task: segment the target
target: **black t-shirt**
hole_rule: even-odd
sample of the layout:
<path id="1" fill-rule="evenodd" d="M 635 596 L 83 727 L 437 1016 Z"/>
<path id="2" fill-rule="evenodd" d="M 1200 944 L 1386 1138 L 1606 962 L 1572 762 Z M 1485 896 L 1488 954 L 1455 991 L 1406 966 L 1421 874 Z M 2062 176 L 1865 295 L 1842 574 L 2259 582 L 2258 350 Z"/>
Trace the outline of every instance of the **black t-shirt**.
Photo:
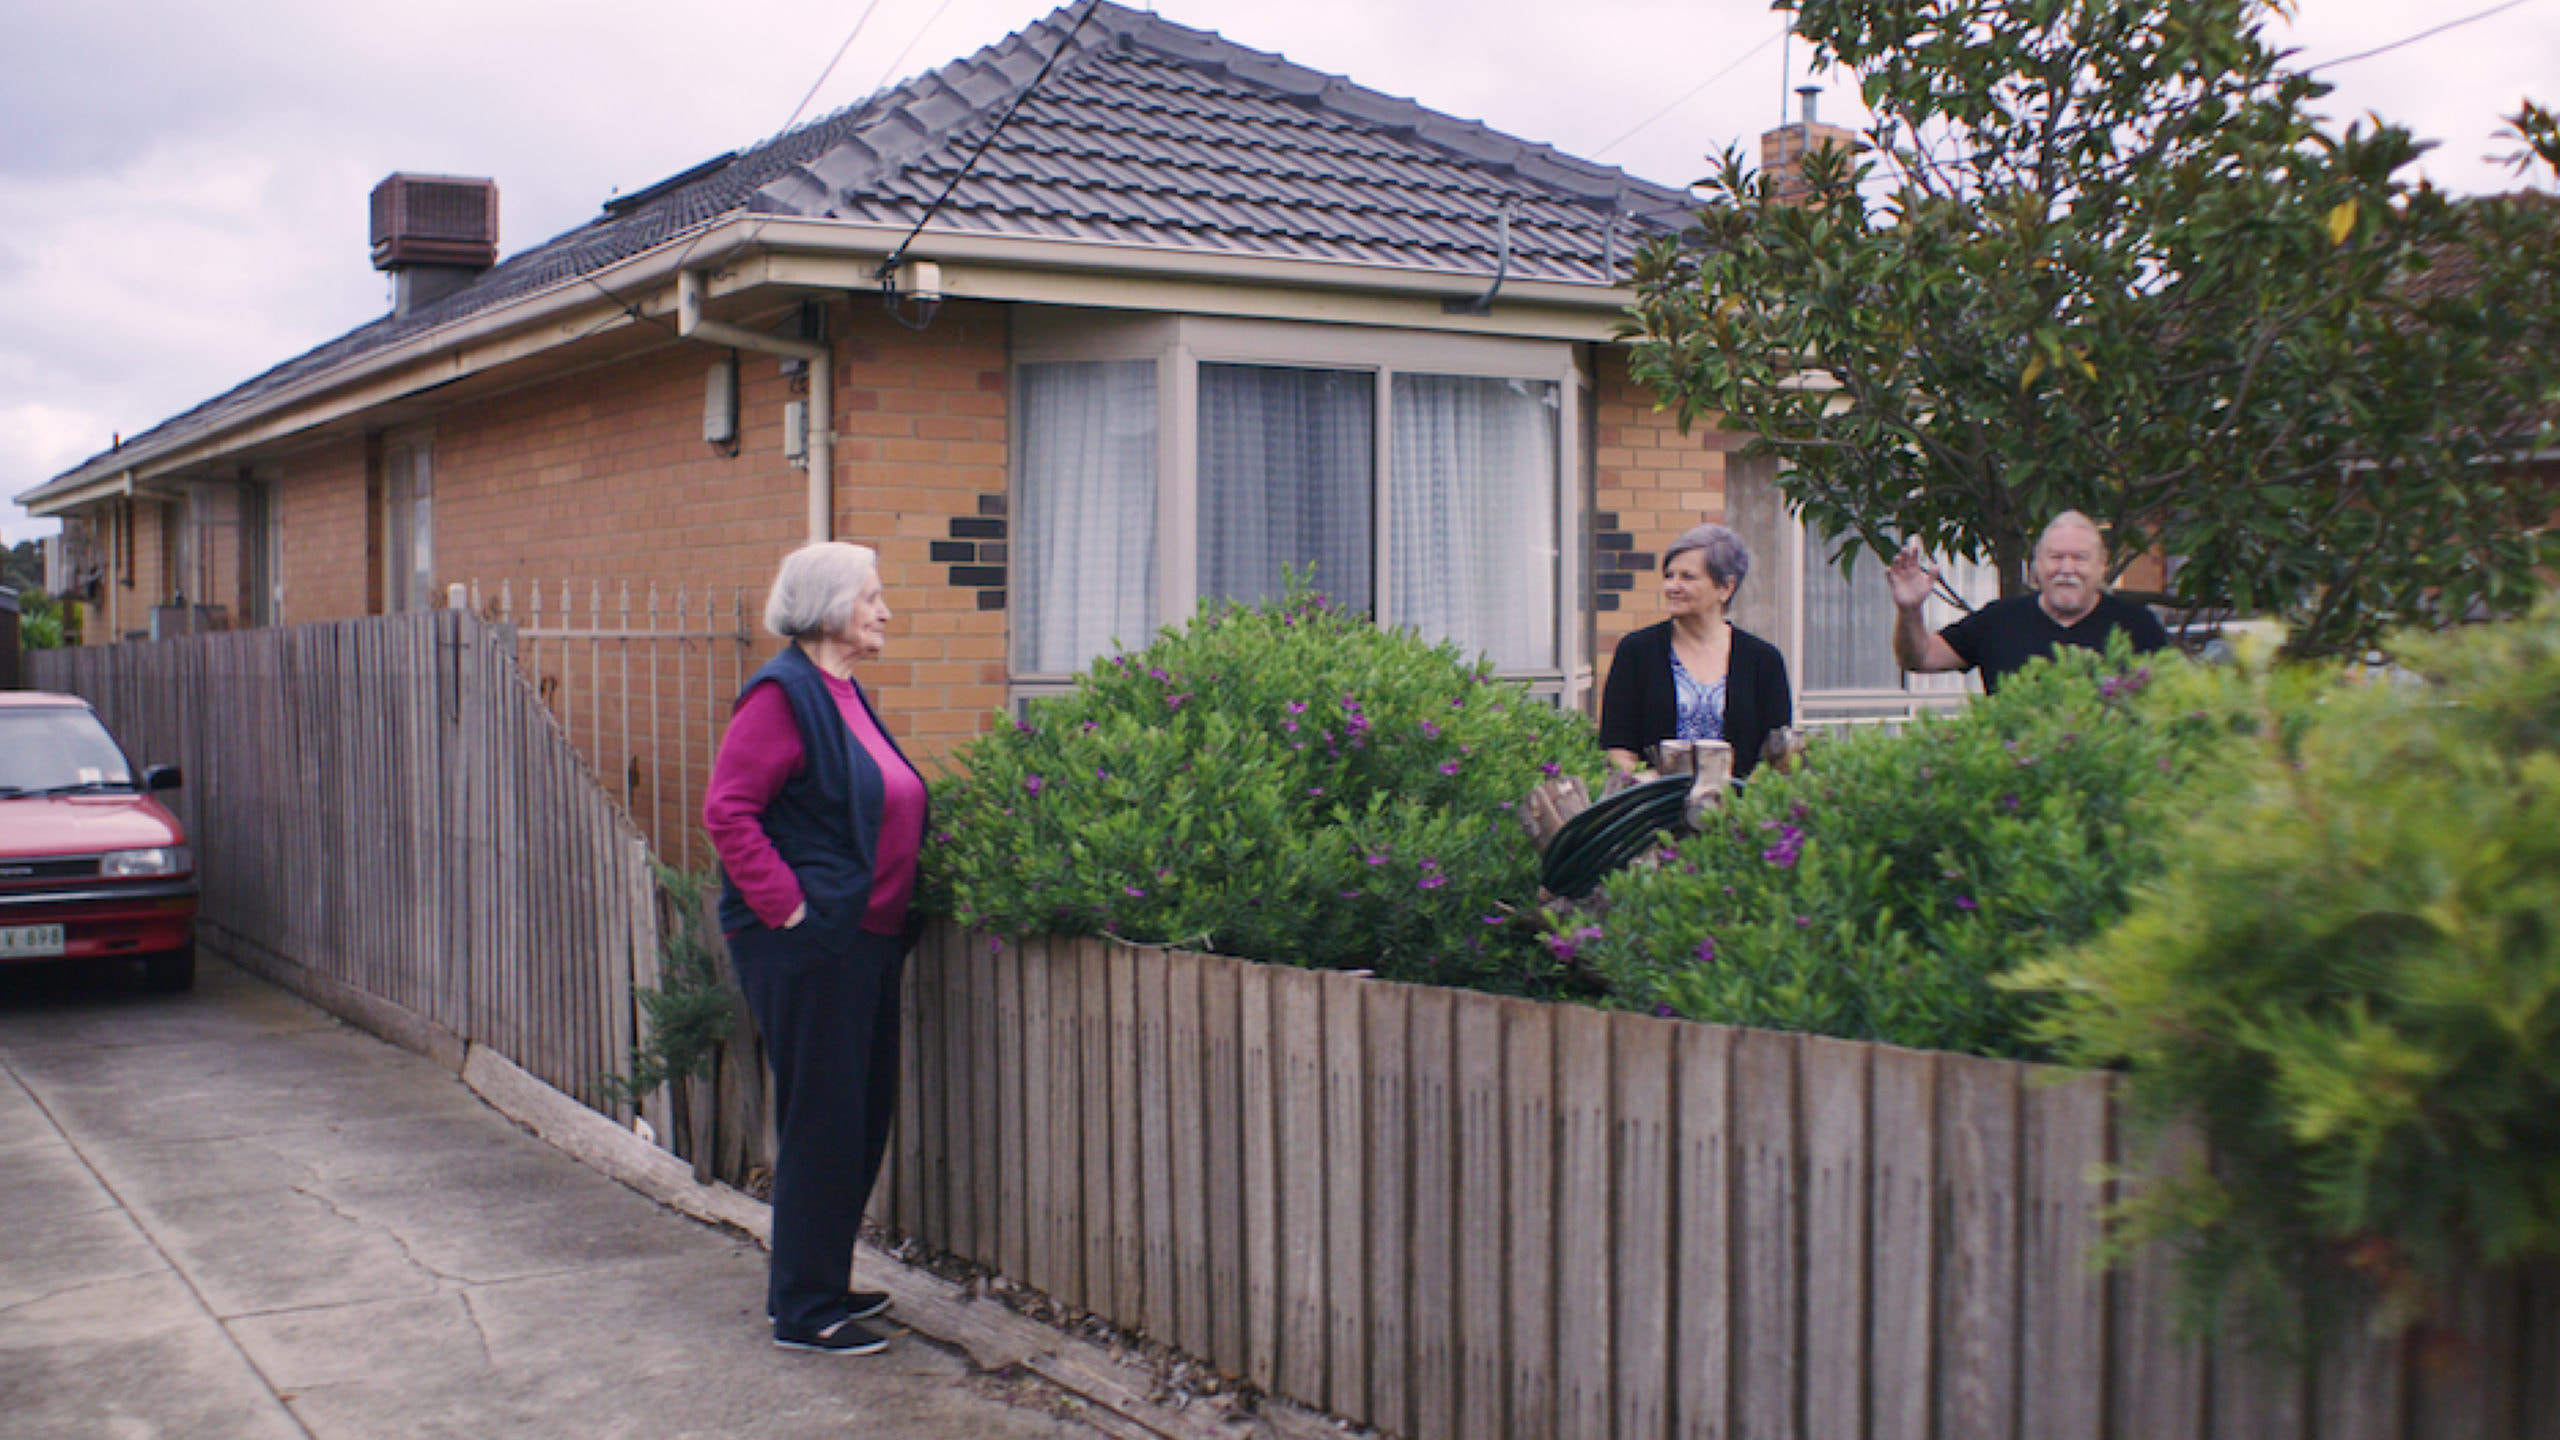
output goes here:
<path id="1" fill-rule="evenodd" d="M 2160 621 L 2146 608 L 2110 595 L 2101 595 L 2092 611 L 2070 627 L 2058 623 L 2044 610 L 2037 595 L 2029 594 L 1991 603 L 1938 632 L 1969 668 L 1980 668 L 1987 691 L 1996 691 L 2001 679 L 2033 660 L 2051 655 L 2057 646 L 2066 645 L 2103 651 L 2118 630 L 2127 633 L 2137 653 L 2165 649 L 2169 639 Z"/>

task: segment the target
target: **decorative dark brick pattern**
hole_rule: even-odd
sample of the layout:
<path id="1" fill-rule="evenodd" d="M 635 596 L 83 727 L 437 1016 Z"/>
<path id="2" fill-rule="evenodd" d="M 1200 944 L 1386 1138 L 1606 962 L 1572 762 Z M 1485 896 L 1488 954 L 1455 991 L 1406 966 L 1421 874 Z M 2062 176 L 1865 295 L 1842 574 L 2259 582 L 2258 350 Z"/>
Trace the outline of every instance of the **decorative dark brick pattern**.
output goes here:
<path id="1" fill-rule="evenodd" d="M 1007 577 L 1003 566 L 954 566 L 951 571 L 951 583 L 962 588 L 994 589 L 1004 587 Z"/>
<path id="2" fill-rule="evenodd" d="M 1006 520 L 999 518 L 959 517 L 949 521 L 950 534 L 955 539 L 988 540 L 1002 540 L 1006 538 Z"/>
<path id="3" fill-rule="evenodd" d="M 1602 572 L 1595 577 L 1598 588 L 1603 592 L 1614 591 L 1632 591 L 1635 583 L 1635 576 L 1624 572 Z"/>
<path id="4" fill-rule="evenodd" d="M 1620 607 L 1620 597 L 1612 593 L 1603 593 L 1595 597 L 1596 608 L 1603 612 L 1616 612 Z"/>
<path id="5" fill-rule="evenodd" d="M 1001 564 L 1008 560 L 1008 545 L 1001 543 L 983 543 L 978 545 L 978 561 L 989 564 Z"/>
<path id="6" fill-rule="evenodd" d="M 970 564 L 979 561 L 979 545 L 964 541 L 930 541 L 930 558 L 933 563 L 955 564 Z"/>
<path id="7" fill-rule="evenodd" d="M 1632 550 L 1634 543 L 1632 534 L 1621 531 L 1604 531 L 1597 534 L 1595 538 L 1596 547 L 1601 553 L 1621 552 Z"/>
<path id="8" fill-rule="evenodd" d="M 979 516 L 1004 517 L 1008 512 L 1008 500 L 1004 494 L 982 494 L 978 496 L 977 504 Z"/>
<path id="9" fill-rule="evenodd" d="M 982 611 L 1000 611 L 1006 609 L 1006 591 L 999 589 L 994 590 L 981 590 L 977 595 L 978 609 Z"/>
<path id="10" fill-rule="evenodd" d="M 1622 570 L 1632 572 L 1649 572 L 1656 568 L 1656 556 L 1649 552 L 1629 552 L 1617 556 L 1617 567 Z"/>

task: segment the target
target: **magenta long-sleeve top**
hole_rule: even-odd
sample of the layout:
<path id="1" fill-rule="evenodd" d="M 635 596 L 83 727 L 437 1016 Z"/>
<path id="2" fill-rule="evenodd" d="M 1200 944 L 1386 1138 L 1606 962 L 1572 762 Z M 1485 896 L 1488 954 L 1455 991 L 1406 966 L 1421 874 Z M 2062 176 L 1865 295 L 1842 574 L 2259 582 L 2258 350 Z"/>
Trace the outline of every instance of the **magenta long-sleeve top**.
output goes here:
<path id="1" fill-rule="evenodd" d="M 770 928 L 781 929 L 805 900 L 797 877 L 763 832 L 759 818 L 767 805 L 806 765 L 805 751 L 788 700 L 776 684 L 757 685 L 737 707 L 710 779 L 704 807 L 705 827 L 728 875 L 758 919 Z M 883 779 L 884 805 L 873 861 L 873 881 L 862 930 L 893 936 L 903 928 L 915 882 L 927 804 L 926 783 L 884 735 L 853 681 L 820 672 L 850 732 L 878 767 Z"/>

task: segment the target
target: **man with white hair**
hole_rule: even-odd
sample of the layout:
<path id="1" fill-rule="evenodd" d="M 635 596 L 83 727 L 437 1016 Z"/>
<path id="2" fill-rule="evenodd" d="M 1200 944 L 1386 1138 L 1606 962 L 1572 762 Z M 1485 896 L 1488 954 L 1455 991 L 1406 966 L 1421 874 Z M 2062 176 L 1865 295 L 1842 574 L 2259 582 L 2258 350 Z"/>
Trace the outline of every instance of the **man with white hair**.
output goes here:
<path id="1" fill-rule="evenodd" d="M 1927 627 L 1923 610 L 1937 580 L 1937 569 L 1923 561 L 1916 544 L 1907 546 L 1888 568 L 1888 583 L 1897 611 L 1893 641 L 1897 661 L 1908 671 L 1927 673 L 1981 669 L 1986 691 L 1996 691 L 2003 677 L 2065 645 L 2103 651 L 2117 632 L 2127 633 L 2136 652 L 2158 651 L 2169 644 L 2164 626 L 2148 609 L 2105 593 L 2107 546 L 2096 524 L 2079 511 L 2065 511 L 2049 522 L 2033 553 L 2035 593 L 1996 601 L 1933 634 Z"/>

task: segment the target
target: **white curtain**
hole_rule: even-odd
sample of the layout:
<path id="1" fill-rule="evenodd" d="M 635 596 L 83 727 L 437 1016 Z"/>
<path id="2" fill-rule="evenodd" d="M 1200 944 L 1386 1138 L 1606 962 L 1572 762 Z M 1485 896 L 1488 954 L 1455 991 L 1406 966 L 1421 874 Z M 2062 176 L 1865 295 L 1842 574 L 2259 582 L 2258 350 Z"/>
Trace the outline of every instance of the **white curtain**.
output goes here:
<path id="1" fill-rule="evenodd" d="M 1548 670 L 1557 664 L 1559 423 L 1560 395 L 1553 382 L 1400 374 L 1392 382 L 1391 484 L 1391 621 L 1488 657 L 1505 671 Z"/>
<path id="2" fill-rule="evenodd" d="M 1333 601 L 1364 612 L 1371 611 L 1373 557 L 1374 379 L 1365 372 L 1203 364 L 1199 368 L 1198 593 L 1250 603 L 1283 593 L 1283 565 L 1314 566 L 1313 586 Z"/>
<path id="3" fill-rule="evenodd" d="M 1858 553 L 1853 576 L 1845 576 L 1831 558 L 1837 541 L 1808 522 L 1805 532 L 1803 689 L 1809 693 L 1842 690 L 1960 691 L 1966 688 L 1965 674 L 1904 675 L 1890 647 L 1895 611 L 1885 577 L 1886 564 L 1866 549 Z M 1977 607 L 1999 597 L 1996 574 L 1990 567 L 1966 561 L 1939 561 L 1946 585 Z M 1964 612 L 1934 595 L 1924 614 L 1932 631 L 1952 623 Z"/>
<path id="4" fill-rule="evenodd" d="M 1032 674 L 1077 673 L 1117 642 L 1134 647 L 1146 643 L 1156 631 L 1157 398 L 1155 361 L 1025 364 L 1017 369 L 1021 455 L 1019 511 L 1011 528 L 1015 574 L 1012 595 L 1017 671 Z"/>
<path id="5" fill-rule="evenodd" d="M 1886 563 L 1861 547 L 1848 575 L 1831 558 L 1840 542 L 1808 521 L 1805 531 L 1804 597 L 1804 675 L 1800 684 L 1808 691 L 1901 689 L 1903 676 L 1890 644 L 1895 612 L 1885 577 Z"/>

